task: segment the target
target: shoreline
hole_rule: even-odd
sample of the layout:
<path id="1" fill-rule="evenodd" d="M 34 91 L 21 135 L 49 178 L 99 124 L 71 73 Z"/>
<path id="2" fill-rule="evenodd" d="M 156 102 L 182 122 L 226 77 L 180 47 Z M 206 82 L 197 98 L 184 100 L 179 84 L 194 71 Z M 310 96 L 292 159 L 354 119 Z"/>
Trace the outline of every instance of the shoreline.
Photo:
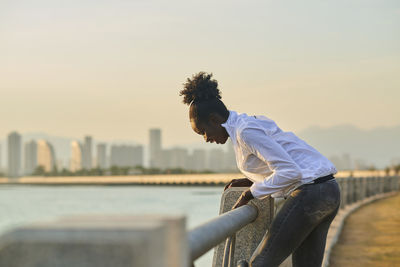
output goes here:
<path id="1" fill-rule="evenodd" d="M 35 177 L 31 176 L 16 178 L 0 178 L 0 185 L 72 185 L 111 185 L 115 186 L 134 185 L 152 185 L 175 186 L 183 186 L 187 185 L 194 186 L 222 186 L 236 178 L 241 178 L 244 176 L 239 173 L 220 173 L 216 174 L 189 174 L 167 175 L 143 175 L 121 176 L 71 176 L 65 177 L 61 176 L 57 177 Z"/>
<path id="2" fill-rule="evenodd" d="M 53 186 L 96 185 L 116 186 L 147 185 L 174 186 L 221 186 L 226 184 L 233 179 L 242 178 L 245 176 L 240 173 L 214 173 L 212 174 L 169 174 L 147 175 L 114 176 L 64 176 L 48 177 L 28 176 L 16 178 L 0 178 L 0 185 L 55 185 Z M 338 178 L 349 177 L 381 177 L 385 176 L 384 171 L 342 171 L 334 175 Z"/>

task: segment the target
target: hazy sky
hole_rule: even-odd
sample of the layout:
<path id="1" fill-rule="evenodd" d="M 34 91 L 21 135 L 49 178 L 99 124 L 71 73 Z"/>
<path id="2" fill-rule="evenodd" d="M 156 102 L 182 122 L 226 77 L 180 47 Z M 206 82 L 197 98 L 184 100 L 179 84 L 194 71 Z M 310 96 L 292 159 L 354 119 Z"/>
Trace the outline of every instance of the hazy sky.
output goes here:
<path id="1" fill-rule="evenodd" d="M 262 114 L 275 120 L 282 129 L 297 132 L 312 125 L 329 126 L 340 124 L 352 124 L 365 129 L 381 126 L 400 125 L 400 2 L 379 0 L 341 1 L 233 1 L 148 1 L 108 1 L 0 0 L 0 140 L 12 130 L 22 132 L 44 132 L 54 135 L 80 138 L 87 133 L 100 140 L 128 139 L 147 144 L 149 127 L 162 127 L 165 145 L 200 141 L 201 137 L 192 132 L 188 119 L 188 107 L 182 103 L 178 93 L 187 77 L 199 71 L 213 72 L 219 83 L 223 99 L 229 109 L 250 114 Z"/>

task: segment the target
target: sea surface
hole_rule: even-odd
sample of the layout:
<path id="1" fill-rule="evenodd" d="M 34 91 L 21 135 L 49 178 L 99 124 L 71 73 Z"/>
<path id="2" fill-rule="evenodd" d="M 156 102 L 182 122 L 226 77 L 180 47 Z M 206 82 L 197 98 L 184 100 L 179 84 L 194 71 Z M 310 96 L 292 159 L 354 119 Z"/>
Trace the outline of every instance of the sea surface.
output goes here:
<path id="1" fill-rule="evenodd" d="M 187 228 L 190 229 L 218 216 L 220 198 L 224 187 L 180 186 L 100 186 L 96 185 L 84 186 L 73 186 L 11 185 L 0 185 L 0 234 L 17 226 L 32 222 L 44 221 L 66 215 L 95 214 L 169 214 L 185 214 L 187 219 Z M 195 262 L 195 267 L 209 267 L 212 263 L 212 250 Z"/>

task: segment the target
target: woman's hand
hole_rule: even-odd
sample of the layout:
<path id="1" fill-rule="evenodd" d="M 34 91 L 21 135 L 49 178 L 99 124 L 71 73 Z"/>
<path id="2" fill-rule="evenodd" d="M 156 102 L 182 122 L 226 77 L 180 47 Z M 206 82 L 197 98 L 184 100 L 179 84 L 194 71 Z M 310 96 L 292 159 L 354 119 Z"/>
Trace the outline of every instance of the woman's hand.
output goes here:
<path id="1" fill-rule="evenodd" d="M 229 183 L 225 186 L 224 191 L 228 189 L 228 188 L 235 187 L 250 187 L 253 183 L 253 182 L 246 178 L 242 178 L 238 179 L 234 179 Z"/>
<path id="2" fill-rule="evenodd" d="M 247 204 L 250 200 L 254 198 L 254 197 L 251 192 L 250 189 L 247 189 L 247 190 L 243 192 L 232 208 L 233 209 L 235 209 L 239 207 Z"/>

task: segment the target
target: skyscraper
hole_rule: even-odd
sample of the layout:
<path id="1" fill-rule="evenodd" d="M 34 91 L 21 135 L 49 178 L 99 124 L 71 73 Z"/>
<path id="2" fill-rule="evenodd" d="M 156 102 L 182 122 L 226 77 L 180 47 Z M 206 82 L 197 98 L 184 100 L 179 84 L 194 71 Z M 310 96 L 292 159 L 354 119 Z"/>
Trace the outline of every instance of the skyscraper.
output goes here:
<path id="1" fill-rule="evenodd" d="M 220 172 L 224 170 L 224 163 L 225 159 L 224 158 L 225 154 L 222 148 L 214 148 L 209 151 L 209 155 L 208 159 L 209 163 L 208 165 L 209 169 L 214 170 L 212 171 Z"/>
<path id="2" fill-rule="evenodd" d="M 34 171 L 37 166 L 37 145 L 36 141 L 32 140 L 24 144 L 24 173 L 27 175 L 31 175 Z"/>
<path id="3" fill-rule="evenodd" d="M 188 151 L 186 148 L 182 148 L 177 147 L 170 149 L 170 159 L 169 166 L 167 167 L 173 168 L 177 168 L 188 169 L 188 161 L 189 163 L 188 156 Z"/>
<path id="4" fill-rule="evenodd" d="M 85 136 L 83 147 L 83 152 L 82 167 L 87 170 L 90 170 L 92 167 L 92 137 L 90 136 Z"/>
<path id="5" fill-rule="evenodd" d="M 111 147 L 110 160 L 110 165 L 112 166 L 127 167 L 143 166 L 143 146 L 116 145 L 112 145 Z"/>
<path id="6" fill-rule="evenodd" d="M 43 167 L 45 172 L 50 172 L 54 169 L 56 165 L 56 161 L 54 149 L 52 145 L 48 142 L 44 140 L 38 140 L 37 143 L 37 165 Z"/>
<path id="7" fill-rule="evenodd" d="M 97 167 L 103 169 L 107 168 L 107 163 L 106 148 L 106 144 L 102 143 L 97 145 Z"/>
<path id="8" fill-rule="evenodd" d="M 225 171 L 234 172 L 238 172 L 237 164 L 236 161 L 236 157 L 232 142 L 231 143 L 231 139 L 229 139 L 227 143 L 227 150 L 225 156 L 225 160 L 224 169 Z"/>
<path id="9" fill-rule="evenodd" d="M 157 129 L 150 129 L 149 135 L 150 139 L 149 146 L 150 158 L 149 156 L 150 162 L 150 167 L 160 167 L 161 163 L 160 165 L 162 154 L 161 131 L 161 129 L 155 128 Z"/>
<path id="10" fill-rule="evenodd" d="M 71 153 L 70 166 L 70 170 L 71 172 L 75 172 L 81 170 L 82 168 L 82 145 L 77 141 L 72 141 L 71 144 Z"/>
<path id="11" fill-rule="evenodd" d="M 203 149 L 194 149 L 191 158 L 192 164 L 189 168 L 197 171 L 204 171 L 206 168 L 206 151 Z"/>
<path id="12" fill-rule="evenodd" d="M 21 135 L 16 132 L 13 132 L 8 135 L 8 176 L 11 177 L 18 177 L 20 176 L 21 168 Z"/>

